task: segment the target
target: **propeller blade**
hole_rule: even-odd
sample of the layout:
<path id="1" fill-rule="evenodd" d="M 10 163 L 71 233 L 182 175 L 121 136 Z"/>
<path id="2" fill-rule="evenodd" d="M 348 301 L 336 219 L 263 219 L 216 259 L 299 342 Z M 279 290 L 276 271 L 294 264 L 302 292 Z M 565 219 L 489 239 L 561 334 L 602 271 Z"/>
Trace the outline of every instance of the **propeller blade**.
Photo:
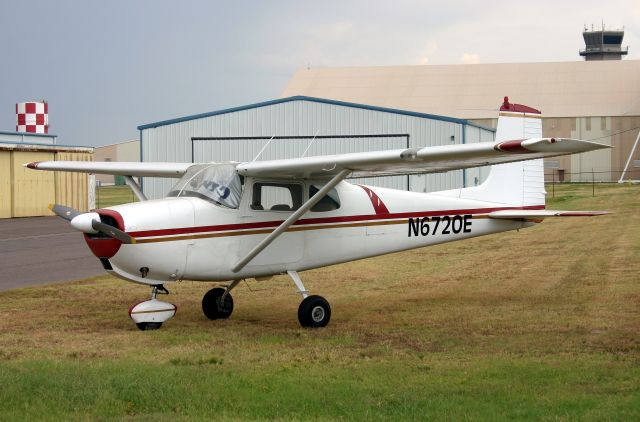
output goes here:
<path id="1" fill-rule="evenodd" d="M 83 213 L 72 208 L 57 204 L 50 204 L 48 208 L 58 216 L 68 221 L 70 221 L 75 217 Z"/>
<path id="2" fill-rule="evenodd" d="M 127 244 L 131 244 L 136 243 L 135 239 L 126 233 L 114 227 L 96 220 L 92 220 L 92 227 L 96 230 L 108 236 L 121 241 L 123 243 Z"/>

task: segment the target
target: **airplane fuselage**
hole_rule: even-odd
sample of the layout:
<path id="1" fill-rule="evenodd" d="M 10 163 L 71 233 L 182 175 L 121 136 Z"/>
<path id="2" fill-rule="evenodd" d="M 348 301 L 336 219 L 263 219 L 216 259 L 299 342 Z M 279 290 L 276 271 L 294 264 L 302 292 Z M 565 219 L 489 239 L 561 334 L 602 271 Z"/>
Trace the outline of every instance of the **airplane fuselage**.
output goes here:
<path id="1" fill-rule="evenodd" d="M 116 206 L 100 211 L 121 220 L 124 230 L 136 239 L 136 244 L 120 244 L 112 239 L 86 237 L 90 247 L 100 257 L 107 270 L 122 278 L 135 282 L 155 285 L 177 280 L 218 281 L 268 276 L 293 271 L 301 271 L 389 253 L 527 227 L 535 224 L 530 222 L 487 218 L 488 212 L 516 208 L 488 202 L 458 198 L 437 193 L 427 194 L 364 186 L 341 182 L 336 188 L 340 201 L 339 209 L 317 212 L 310 211 L 237 273 L 232 270 L 235 264 L 290 215 L 292 211 L 256 210 L 250 207 L 250 186 L 254 181 L 248 178 L 238 210 L 220 207 L 202 199 L 190 197 L 168 198 Z M 110 249 L 99 246 L 110 242 L 114 248 Z"/>

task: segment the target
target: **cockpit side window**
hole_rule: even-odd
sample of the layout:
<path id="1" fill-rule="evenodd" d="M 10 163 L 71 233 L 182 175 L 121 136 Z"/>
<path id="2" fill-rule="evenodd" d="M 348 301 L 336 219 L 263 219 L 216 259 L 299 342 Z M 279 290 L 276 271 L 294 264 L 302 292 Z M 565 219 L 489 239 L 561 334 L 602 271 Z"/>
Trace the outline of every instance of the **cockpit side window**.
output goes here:
<path id="1" fill-rule="evenodd" d="M 335 188 L 327 193 L 322 199 L 311 208 L 311 212 L 321 212 L 332 211 L 340 208 L 340 202 L 338 194 Z M 309 198 L 313 197 L 314 195 L 318 193 L 322 186 L 312 185 L 309 188 Z"/>
<path id="2" fill-rule="evenodd" d="M 251 206 L 249 207 L 253 210 L 288 211 L 293 211 L 297 209 L 302 205 L 303 199 L 303 190 L 301 185 L 292 183 L 258 182 L 253 183 Z"/>

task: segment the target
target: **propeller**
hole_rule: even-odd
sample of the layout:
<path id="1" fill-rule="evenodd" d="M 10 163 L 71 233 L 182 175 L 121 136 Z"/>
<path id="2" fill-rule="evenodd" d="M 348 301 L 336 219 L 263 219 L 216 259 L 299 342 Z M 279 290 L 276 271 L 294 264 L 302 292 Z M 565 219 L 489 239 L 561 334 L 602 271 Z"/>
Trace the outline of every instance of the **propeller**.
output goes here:
<path id="1" fill-rule="evenodd" d="M 48 208 L 58 216 L 68 221 L 70 221 L 77 216 L 81 214 L 80 212 L 72 208 L 57 204 L 50 204 Z"/>
<path id="2" fill-rule="evenodd" d="M 94 219 L 91 224 L 94 230 L 95 230 L 120 241 L 126 244 L 132 244 L 136 243 L 135 239 L 126 233 L 114 227 Z"/>
<path id="3" fill-rule="evenodd" d="M 115 239 L 127 244 L 133 244 L 137 241 L 128 234 L 117 228 L 102 222 L 99 214 L 94 212 L 82 213 L 72 208 L 57 204 L 51 204 L 49 207 L 56 215 L 70 222 L 74 228 L 84 233 L 91 234 L 102 233 L 107 236 Z"/>

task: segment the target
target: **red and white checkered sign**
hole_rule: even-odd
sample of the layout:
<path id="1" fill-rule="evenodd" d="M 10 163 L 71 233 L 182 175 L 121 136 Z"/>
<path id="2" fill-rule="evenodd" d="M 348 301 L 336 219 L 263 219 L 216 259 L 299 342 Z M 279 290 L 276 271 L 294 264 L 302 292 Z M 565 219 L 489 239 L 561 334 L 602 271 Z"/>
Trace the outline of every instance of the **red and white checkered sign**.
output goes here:
<path id="1" fill-rule="evenodd" d="M 25 102 L 16 104 L 16 118 L 17 116 L 16 129 L 17 132 L 41 133 L 48 133 L 48 103 L 44 102 Z"/>

